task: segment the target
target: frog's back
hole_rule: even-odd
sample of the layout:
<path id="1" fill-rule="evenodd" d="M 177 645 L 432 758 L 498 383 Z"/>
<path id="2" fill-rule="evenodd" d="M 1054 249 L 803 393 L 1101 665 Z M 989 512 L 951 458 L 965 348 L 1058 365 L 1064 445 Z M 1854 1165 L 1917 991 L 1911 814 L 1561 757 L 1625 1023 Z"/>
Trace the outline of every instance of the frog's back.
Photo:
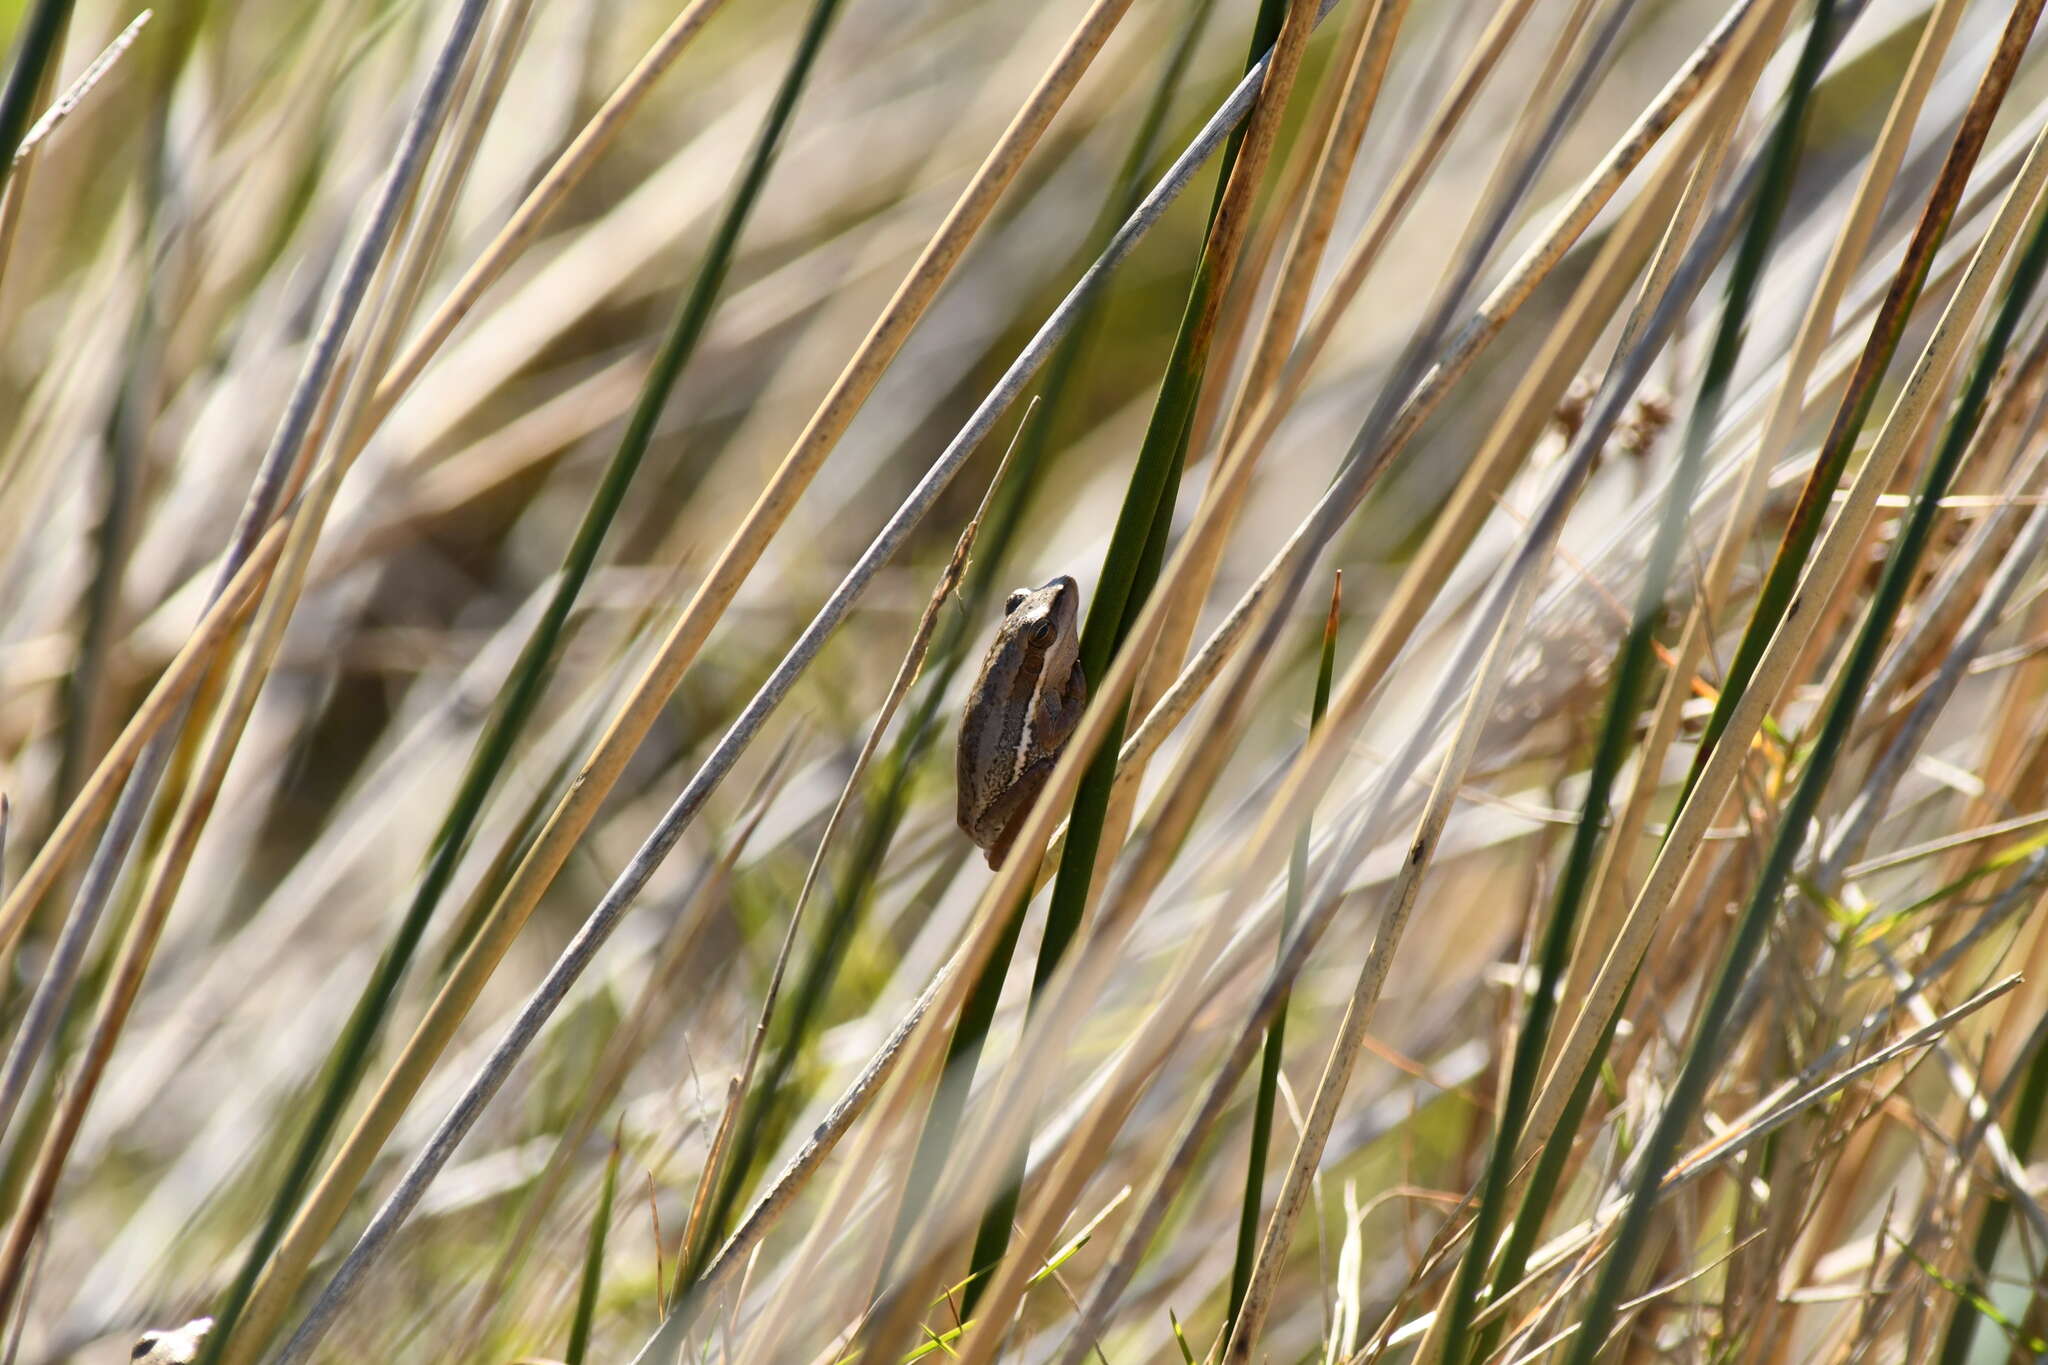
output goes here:
<path id="1" fill-rule="evenodd" d="M 987 849 L 998 832 L 988 829 L 985 815 L 1014 777 L 1014 762 L 1025 718 L 1016 707 L 1005 704 L 1008 699 L 991 695 L 1002 688 L 998 679 L 1005 671 L 1000 649 L 987 657 L 970 695 L 975 701 L 963 710 L 956 755 L 956 822 L 980 846 Z"/>

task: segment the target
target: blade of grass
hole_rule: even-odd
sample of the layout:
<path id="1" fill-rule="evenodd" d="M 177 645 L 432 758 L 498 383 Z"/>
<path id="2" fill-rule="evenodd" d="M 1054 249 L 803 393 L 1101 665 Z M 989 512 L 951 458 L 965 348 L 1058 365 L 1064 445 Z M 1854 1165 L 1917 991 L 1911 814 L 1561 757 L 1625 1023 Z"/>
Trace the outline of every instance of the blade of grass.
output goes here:
<path id="1" fill-rule="evenodd" d="M 1261 1224 L 1264 1179 L 1281 1067 L 1290 994 L 1283 994 L 1276 1008 L 1274 1020 L 1267 1030 L 1254 1108 L 1237 1245 L 1223 1335 L 1227 1339 L 1234 1324 L 1250 1280 Z M 1342 586 L 1341 570 L 1335 579 L 1322 644 L 1310 716 L 1310 734 L 1320 724 L 1328 704 L 1333 671 Z M 1298 916 L 1308 874 L 1310 827 L 1305 819 L 1291 854 L 1279 931 L 1284 941 Z"/>
<path id="2" fill-rule="evenodd" d="M 1230 1322 L 1221 1340 L 1226 1362 L 1251 1359 L 1280 1265 L 1307 1199 L 1392 962 L 1484 728 L 1499 699 L 1518 634 L 1516 623 L 1525 616 L 1539 582 L 1532 574 L 1502 614 L 1428 798 L 1408 854 L 1392 886 L 1326 1061 L 1274 1212 L 1266 1228 L 1247 1293 L 1245 1311 Z"/>
<path id="3" fill-rule="evenodd" d="M 1286 177 L 1271 191 L 1278 207 L 1268 217 L 1283 220 L 1285 204 L 1304 203 L 1293 224 L 1239 384 L 1204 384 L 1191 419 L 1189 445 L 1200 450 L 1216 434 L 1218 453 L 1228 450 L 1255 400 L 1270 391 L 1297 332 L 1407 8 L 1406 0 L 1374 0 L 1359 7 L 1330 62 L 1346 69 L 1341 89 L 1312 108 L 1300 136 L 1313 137 L 1318 119 L 1324 126 L 1305 174 Z M 1128 707 L 1131 715 L 1146 716 L 1173 681 L 1188 649 L 1229 535 L 1249 489 L 1248 470 L 1228 482 L 1215 482 L 1218 462 L 1196 508 L 1217 519 L 1210 550 L 1190 564 L 1170 601 L 1171 609 L 1148 648 L 1149 660 Z M 1098 844 L 1097 881 L 1128 836 L 1147 759 L 1120 753 Z M 1236 295 L 1256 293 L 1277 228 L 1267 227 L 1230 286 L 1224 323 L 1231 329 L 1210 368 L 1225 378 L 1233 371 L 1237 338 L 1252 304 L 1233 304 Z M 1458 101 L 1454 95 L 1446 117 L 1405 165 L 1417 184 L 1441 147 L 1441 133 L 1457 120 Z M 1484 41 L 1454 86 L 1460 92 L 1476 89 L 1491 69 Z M 1374 209 L 1377 222 L 1392 222 L 1403 216 L 1410 197 L 1396 188 Z M 1504 41 L 1518 28 L 1527 9 L 1510 5 L 1492 21 Z M 1215 410 L 1230 403 L 1217 433 Z"/>
<path id="4" fill-rule="evenodd" d="M 588 1352 L 599 1292 L 602 1283 L 604 1254 L 622 1152 L 621 1133 L 615 1130 L 600 1189 L 598 1202 L 588 1233 L 586 1253 L 569 1337 L 563 1360 L 565 1365 L 582 1365 Z"/>
<path id="5" fill-rule="evenodd" d="M 11 174 L 0 186 L 0 288 L 6 284 L 23 213 L 39 161 L 39 147 L 52 129 L 63 121 L 95 83 L 108 72 L 152 13 L 144 10 L 61 94 L 52 99 L 61 63 L 53 59 L 62 50 L 69 37 L 69 14 L 63 15 L 47 45 L 48 51 L 31 102 L 44 108 L 43 114 L 21 133 L 10 158 Z M 167 56 L 162 65 L 170 66 L 173 60 Z"/>
<path id="6" fill-rule="evenodd" d="M 1250 419 L 1253 406 L 1273 388 L 1297 334 L 1353 168 L 1378 99 L 1408 7 L 1408 0 L 1374 0 L 1361 8 L 1356 43 L 1339 98 L 1339 109 L 1318 152 L 1305 208 L 1288 237 L 1272 298 L 1264 312 L 1247 367 L 1223 426 L 1222 449 L 1229 449 Z M 1187 594 L 1189 603 L 1161 628 L 1161 661 L 1184 657 L 1205 592 Z M 1190 567 L 1197 581 L 1206 585 L 1213 577 L 1222 552 Z M 1164 676 L 1150 692 L 1135 709 L 1145 712 L 1172 677 Z M 1171 675 L 1174 666 L 1161 664 L 1152 671 Z M 1475 62 L 1470 75 L 1490 69 Z"/>
<path id="7" fill-rule="evenodd" d="M 1814 883 L 1831 895 L 1842 883 L 1842 866 L 1862 856 L 1879 821 L 1888 810 L 1898 784 L 1992 631 L 2000 624 L 2030 565 L 2048 546 L 2048 509 L 2038 508 L 2030 516 L 1991 581 L 1983 585 L 1968 618 L 1950 642 L 1935 671 L 1859 787 L 1813 871 Z"/>

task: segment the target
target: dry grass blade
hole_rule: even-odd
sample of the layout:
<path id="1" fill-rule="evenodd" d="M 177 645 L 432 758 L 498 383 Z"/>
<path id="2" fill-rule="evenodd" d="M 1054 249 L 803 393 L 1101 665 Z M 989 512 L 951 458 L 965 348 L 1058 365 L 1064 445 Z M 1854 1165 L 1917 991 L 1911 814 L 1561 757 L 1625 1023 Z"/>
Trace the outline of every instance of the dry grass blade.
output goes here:
<path id="1" fill-rule="evenodd" d="M 154 11 L 144 9 L 137 14 L 66 87 L 59 97 L 48 106 L 24 135 L 15 153 L 16 161 L 26 158 L 67 119 L 76 113 L 96 87 L 103 81 L 132 46 L 144 28 L 154 16 Z"/>

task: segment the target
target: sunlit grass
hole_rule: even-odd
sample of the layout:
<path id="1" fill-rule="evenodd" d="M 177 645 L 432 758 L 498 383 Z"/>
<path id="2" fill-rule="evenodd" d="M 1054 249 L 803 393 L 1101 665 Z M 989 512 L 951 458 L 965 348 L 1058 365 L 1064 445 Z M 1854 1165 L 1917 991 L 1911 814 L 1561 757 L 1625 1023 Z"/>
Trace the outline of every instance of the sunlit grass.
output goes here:
<path id="1" fill-rule="evenodd" d="M 1387 1360 L 1993 1361 L 2048 1339 L 2048 1219 L 2032 1169 L 2048 1098 L 2046 869 L 2048 356 L 2039 0 L 1414 2 L 1169 0 L 903 6 L 879 0 L 177 4 L 137 8 L 0 3 L 0 779 L 0 1319 L 13 1361 L 120 1361 L 149 1329 L 163 1359 L 428 1361 Z M 1077 577 L 1090 708 L 996 873 L 954 823 L 953 736 L 1007 587 Z"/>

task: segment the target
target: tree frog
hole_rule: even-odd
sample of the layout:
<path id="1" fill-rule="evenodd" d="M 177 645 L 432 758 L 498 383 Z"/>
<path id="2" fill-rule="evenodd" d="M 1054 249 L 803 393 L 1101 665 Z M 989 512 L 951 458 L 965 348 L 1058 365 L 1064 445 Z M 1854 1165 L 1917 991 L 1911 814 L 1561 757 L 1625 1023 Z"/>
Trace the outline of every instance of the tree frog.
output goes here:
<path id="1" fill-rule="evenodd" d="M 958 824 L 986 854 L 989 865 L 998 868 L 1077 724 L 1086 699 L 1087 683 L 1079 661 L 1079 590 L 1073 578 L 1060 575 L 1038 589 L 1019 589 L 1009 596 L 1001 626 L 983 662 L 964 709 L 957 751 Z"/>

